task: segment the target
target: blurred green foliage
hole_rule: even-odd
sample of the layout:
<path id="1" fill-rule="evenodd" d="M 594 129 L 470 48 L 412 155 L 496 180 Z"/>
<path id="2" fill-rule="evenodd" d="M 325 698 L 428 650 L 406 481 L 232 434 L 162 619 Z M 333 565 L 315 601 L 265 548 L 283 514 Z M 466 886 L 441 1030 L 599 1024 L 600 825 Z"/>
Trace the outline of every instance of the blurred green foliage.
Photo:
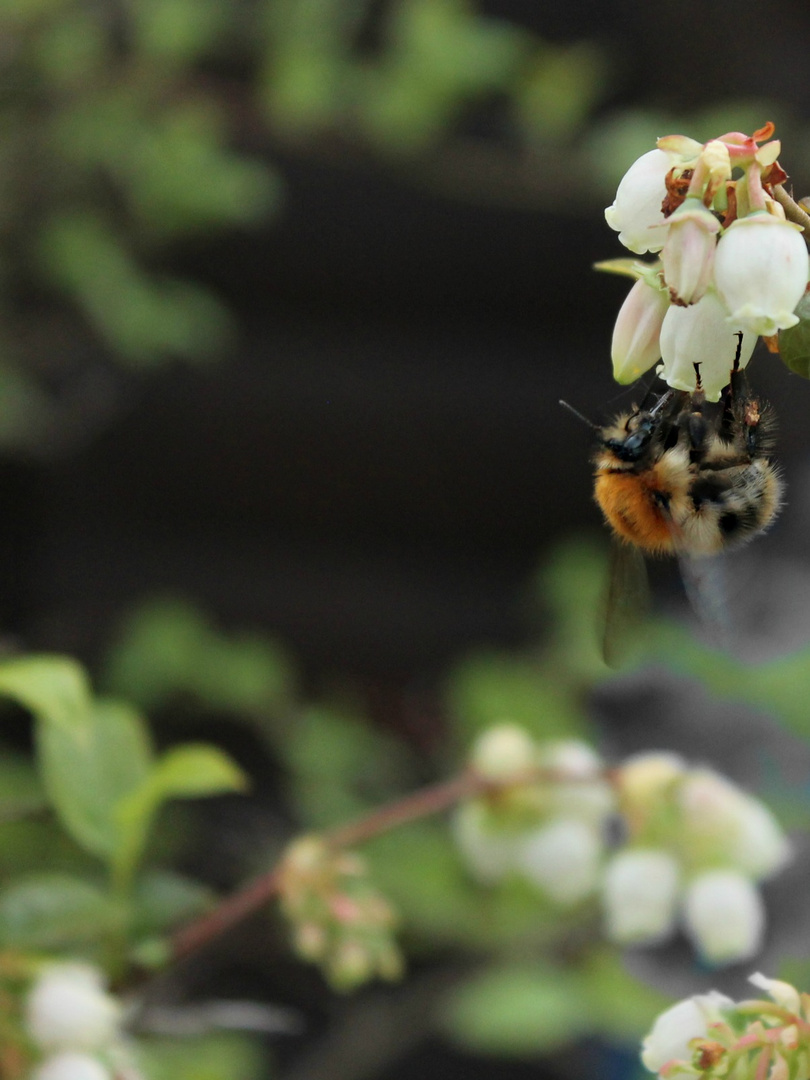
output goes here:
<path id="1" fill-rule="evenodd" d="M 342 694 L 304 702 L 292 664 L 282 648 L 260 635 L 222 630 L 187 600 L 156 599 L 134 608 L 112 640 L 101 681 L 105 696 L 94 693 L 82 668 L 67 658 L 28 655 L 0 663 L 0 693 L 33 715 L 37 771 L 17 751 L 0 754 L 0 950 L 79 952 L 122 974 L 130 963 L 159 964 L 165 959 L 164 939 L 177 924 L 209 909 L 214 897 L 206 884 L 177 873 L 146 836 L 164 802 L 242 790 L 246 777 L 222 751 L 206 743 L 179 744 L 157 755 L 139 709 L 192 711 L 197 725 L 226 716 L 250 727 L 282 770 L 281 791 L 294 832 L 329 829 L 360 817 L 458 768 L 471 742 L 487 727 L 505 720 L 521 723 L 538 739 L 589 738 L 591 693 L 616 677 L 600 656 L 598 625 L 608 566 L 602 549 L 572 540 L 552 556 L 537 582 L 549 617 L 546 638 L 527 651 L 467 657 L 447 677 L 444 734 L 429 762 L 373 723 Z M 435 1004 L 435 1029 L 473 1053 L 533 1057 L 588 1036 L 617 1045 L 634 1043 L 667 1001 L 625 971 L 619 953 L 603 943 L 598 904 L 592 897 L 563 908 L 518 875 L 483 887 L 469 872 L 454 841 L 452 821 L 432 816 L 376 836 L 364 846 L 375 886 L 398 913 L 403 947 L 414 965 L 444 965 L 450 974 Z M 780 660 L 754 666 L 696 643 L 686 630 L 668 619 L 643 619 L 633 665 L 668 672 L 668 678 L 702 683 L 708 697 L 762 707 L 804 737 L 808 733 L 805 704 L 810 690 L 810 646 Z M 171 1062 L 182 1044 L 188 1052 L 188 1076 L 230 1077 L 229 1065 L 215 1064 L 229 1040 L 212 1035 L 210 1040 L 149 1039 L 147 1057 Z M 244 1076 L 256 1075 L 249 1038 L 239 1038 L 234 1052 L 247 1055 Z M 267 866 L 272 850 L 256 855 L 256 866 Z M 277 853 L 286 836 L 269 839 Z"/>
<path id="2" fill-rule="evenodd" d="M 375 159 L 421 183 L 438 185 L 450 198 L 477 198 L 596 213 L 627 166 L 664 130 L 685 130 L 700 138 L 774 119 L 783 136 L 798 129 L 787 108 L 774 101 L 733 101 L 685 118 L 648 109 L 598 113 L 612 89 L 615 60 L 597 41 L 551 42 L 525 26 L 489 16 L 472 0 L 260 0 L 238 5 L 225 0 L 132 0 L 112 5 L 93 0 L 10 0 L 0 9 L 2 154 L 0 178 L 0 445 L 35 448 L 58 440 L 65 406 L 51 387 L 78 367 L 110 360 L 142 373 L 168 360 L 203 361 L 225 356 L 238 328 L 226 305 L 208 286 L 176 271 L 180 255 L 224 232 L 263 229 L 283 212 L 285 187 L 277 151 L 365 166 Z"/>
<path id="3" fill-rule="evenodd" d="M 224 231 L 257 229 L 282 210 L 284 183 L 273 161 L 278 142 L 319 153 L 337 141 L 397 162 L 412 162 L 460 134 L 479 106 L 498 100 L 504 137 L 529 146 L 537 138 L 570 141 L 601 93 L 604 58 L 593 46 L 554 47 L 521 27 L 487 17 L 465 0 L 396 0 L 381 7 L 368 0 L 269 0 L 236 5 L 224 0 L 133 0 L 111 5 L 92 0 L 14 0 L 0 9 L 1 71 L 0 124 L 4 148 L 0 171 L 0 442 L 40 446 L 43 434 L 58 435 L 61 414 L 49 380 L 98 354 L 139 371 L 171 359 L 198 361 L 223 356 L 236 329 L 227 308 L 209 288 L 171 269 L 183 245 Z"/>

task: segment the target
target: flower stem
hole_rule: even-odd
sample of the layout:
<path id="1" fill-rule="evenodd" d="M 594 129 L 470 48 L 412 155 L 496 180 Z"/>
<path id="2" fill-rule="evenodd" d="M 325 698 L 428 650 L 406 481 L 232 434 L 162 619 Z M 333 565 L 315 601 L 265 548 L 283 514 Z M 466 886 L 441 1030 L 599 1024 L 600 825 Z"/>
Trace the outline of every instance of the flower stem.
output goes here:
<path id="1" fill-rule="evenodd" d="M 324 838 L 329 846 L 336 849 L 354 846 L 409 822 L 443 812 L 465 799 L 523 784 L 543 782 L 591 782 L 595 777 L 569 777 L 557 770 L 545 768 L 534 768 L 509 778 L 496 781 L 471 769 L 465 771 L 450 779 L 424 788 L 372 811 L 360 818 L 325 833 Z M 247 917 L 259 910 L 277 895 L 280 883 L 279 869 L 277 865 L 223 900 L 211 911 L 183 927 L 174 934 L 170 942 L 170 956 L 173 961 L 180 960 L 206 945 Z M 613 782 L 613 771 L 608 769 L 600 773 L 601 778 Z"/>
<path id="2" fill-rule="evenodd" d="M 774 185 L 773 190 L 774 199 L 784 208 L 786 219 L 802 226 L 805 234 L 805 241 L 810 243 L 810 214 L 790 196 L 782 185 Z"/>
<path id="3" fill-rule="evenodd" d="M 420 790 L 392 803 L 374 810 L 360 819 L 338 827 L 325 835 L 326 842 L 333 848 L 342 848 L 356 845 L 408 822 L 444 811 L 463 799 L 479 794 L 497 785 L 473 771 L 467 771 L 449 780 Z M 171 940 L 171 956 L 175 961 L 197 950 L 264 906 L 277 895 L 280 878 L 276 866 L 222 901 L 215 909 L 179 930 Z"/>

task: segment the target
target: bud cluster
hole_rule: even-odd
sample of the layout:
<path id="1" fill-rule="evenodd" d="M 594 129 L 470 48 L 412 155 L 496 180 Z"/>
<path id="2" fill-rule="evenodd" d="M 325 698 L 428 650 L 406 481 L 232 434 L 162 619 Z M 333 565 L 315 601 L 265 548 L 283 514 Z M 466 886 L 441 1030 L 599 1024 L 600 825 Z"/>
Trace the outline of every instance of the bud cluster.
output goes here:
<path id="1" fill-rule="evenodd" d="M 647 1069 L 662 1078 L 691 1077 L 744 1080 L 800 1080 L 810 1074 L 810 995 L 800 993 L 790 984 L 755 973 L 749 981 L 770 995 L 771 1000 L 758 999 L 735 1002 L 717 991 L 693 996 L 673 1006 L 658 1017 L 642 1045 L 642 1061 Z"/>
<path id="2" fill-rule="evenodd" d="M 765 925 L 764 907 L 756 883 L 780 871 L 791 858 L 791 846 L 772 814 L 762 803 L 710 769 L 690 766 L 674 753 L 652 753 L 633 756 L 609 773 L 589 746 L 578 742 L 537 744 L 521 729 L 504 723 L 481 735 L 472 753 L 472 767 L 492 784 L 491 789 L 459 806 L 454 823 L 457 842 L 473 873 L 486 883 L 512 875 L 525 877 L 559 905 L 572 905 L 599 893 L 608 938 L 621 945 L 649 945 L 668 939 L 681 924 L 701 957 L 715 966 L 751 957 L 760 947 Z M 620 845 L 611 848 L 608 836 L 621 833 Z"/>
<path id="3" fill-rule="evenodd" d="M 659 373 L 672 388 L 688 391 L 695 389 L 695 364 L 699 364 L 702 385 L 708 399 L 717 401 L 734 362 L 738 331 L 743 334 L 739 366 L 746 366 L 759 334 L 769 337 L 798 323 L 795 310 L 809 283 L 810 259 L 801 227 L 787 220 L 773 193 L 786 177 L 777 160 L 781 148 L 778 141 L 763 142 L 774 132 L 772 124 L 749 136 L 733 131 L 702 145 L 684 136 L 666 136 L 633 164 L 620 182 L 614 203 L 605 212 L 608 224 L 618 232 L 620 241 L 633 253 L 661 253 L 656 263 L 637 263 L 628 271 L 637 279 L 618 315 L 612 345 L 614 375 L 620 383 L 632 382 L 660 360 Z M 617 268 L 607 262 L 602 269 Z"/>
<path id="4" fill-rule="evenodd" d="M 393 937 L 396 920 L 393 910 L 371 883 L 365 861 L 354 852 L 332 849 L 324 839 L 310 835 L 298 839 L 289 846 L 279 867 L 279 896 L 282 910 L 294 927 L 294 948 L 303 959 L 321 965 L 332 985 L 340 989 L 351 989 L 376 976 L 386 979 L 396 979 L 402 972 L 402 958 Z"/>

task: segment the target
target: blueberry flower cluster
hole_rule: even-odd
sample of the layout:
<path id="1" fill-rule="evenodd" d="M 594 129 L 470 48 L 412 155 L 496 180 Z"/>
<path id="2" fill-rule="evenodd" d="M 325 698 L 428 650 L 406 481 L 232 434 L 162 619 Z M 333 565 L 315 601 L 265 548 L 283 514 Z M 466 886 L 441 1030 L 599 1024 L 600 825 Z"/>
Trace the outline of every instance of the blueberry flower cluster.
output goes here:
<path id="1" fill-rule="evenodd" d="M 518 726 L 502 724 L 481 735 L 473 749 L 471 766 L 493 786 L 459 806 L 454 823 L 457 842 L 474 875 L 489 884 L 511 875 L 523 876 L 560 906 L 599 896 L 607 938 L 621 945 L 651 945 L 666 940 L 681 926 L 703 959 L 716 966 L 752 957 L 761 946 L 766 916 L 757 883 L 779 872 L 791 858 L 791 846 L 767 806 L 709 768 L 690 766 L 675 753 L 641 753 L 608 771 L 588 745 L 574 741 L 538 744 Z M 619 845 L 609 841 L 619 833 Z"/>
<path id="2" fill-rule="evenodd" d="M 747 365 L 759 335 L 770 337 L 798 323 L 796 308 L 808 285 L 810 261 L 801 226 L 789 221 L 775 194 L 786 177 L 777 160 L 781 144 L 769 139 L 774 127 L 770 124 L 749 136 L 734 131 L 702 144 L 683 136 L 666 136 L 631 166 L 619 185 L 614 203 L 605 212 L 608 224 L 619 233 L 619 239 L 631 252 L 660 254 L 655 262 L 637 262 L 630 266 L 605 263 L 600 267 L 630 274 L 637 279 L 619 313 L 613 334 L 612 355 L 615 379 L 628 384 L 660 361 L 659 374 L 673 389 L 695 390 L 695 363 L 700 364 L 701 383 L 708 399 L 716 401 L 727 382 L 738 345 L 737 333 L 743 333 L 739 365 Z"/>
<path id="3" fill-rule="evenodd" d="M 496 785 L 487 795 L 464 802 L 458 807 L 453 824 L 457 843 L 473 874 L 484 883 L 492 883 L 513 873 L 524 877 L 558 904 L 565 906 L 577 903 L 598 890 L 604 859 L 606 825 L 615 808 L 615 798 L 599 757 L 587 744 L 574 740 L 538 744 L 518 725 L 501 724 L 485 732 L 474 745 L 470 765 L 482 776 Z"/>
<path id="4" fill-rule="evenodd" d="M 665 1080 L 681 1077 L 753 1080 L 800 1080 L 810 1074 L 810 995 L 800 993 L 790 984 L 757 973 L 750 977 L 750 982 L 768 994 L 771 1000 L 755 999 L 737 1002 L 716 991 L 691 997 L 676 1004 L 658 1017 L 642 1045 L 642 1062 L 648 1070 Z"/>
<path id="5" fill-rule="evenodd" d="M 715 966 L 748 959 L 760 950 L 765 927 L 765 911 L 757 883 L 778 873 L 792 858 L 791 846 L 772 814 L 764 804 L 709 768 L 691 766 L 674 753 L 644 753 L 629 758 L 615 773 L 620 812 L 626 832 L 625 844 L 613 856 L 604 872 L 603 893 L 607 935 L 622 944 L 653 944 L 671 937 L 680 924 L 702 958 Z"/>

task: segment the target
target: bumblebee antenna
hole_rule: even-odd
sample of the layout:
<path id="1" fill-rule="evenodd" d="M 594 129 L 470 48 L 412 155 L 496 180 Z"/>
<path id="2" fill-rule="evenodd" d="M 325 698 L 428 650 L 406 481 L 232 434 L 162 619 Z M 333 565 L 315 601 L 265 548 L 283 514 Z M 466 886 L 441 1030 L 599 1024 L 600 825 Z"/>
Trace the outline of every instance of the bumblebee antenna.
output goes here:
<path id="1" fill-rule="evenodd" d="M 589 420 L 580 412 L 564 400 L 560 399 L 559 404 L 570 412 L 589 427 L 594 430 L 598 430 L 598 426 Z"/>

